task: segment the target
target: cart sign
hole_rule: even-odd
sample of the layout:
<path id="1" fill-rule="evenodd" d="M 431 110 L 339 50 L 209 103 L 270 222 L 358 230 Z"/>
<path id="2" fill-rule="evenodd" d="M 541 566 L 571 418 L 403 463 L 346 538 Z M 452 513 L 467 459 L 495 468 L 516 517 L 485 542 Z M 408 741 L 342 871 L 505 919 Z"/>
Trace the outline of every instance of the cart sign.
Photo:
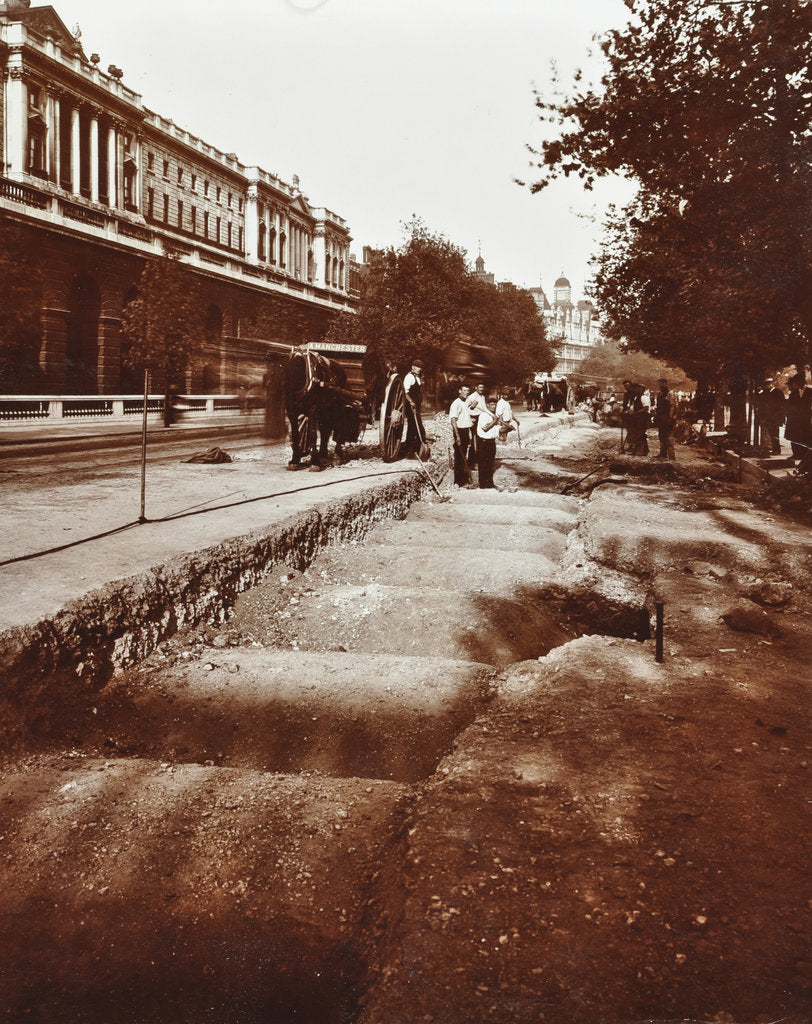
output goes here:
<path id="1" fill-rule="evenodd" d="M 303 347 L 310 351 L 315 351 L 321 353 L 329 353 L 360 355 L 366 354 L 366 345 L 341 344 L 309 343 Z"/>

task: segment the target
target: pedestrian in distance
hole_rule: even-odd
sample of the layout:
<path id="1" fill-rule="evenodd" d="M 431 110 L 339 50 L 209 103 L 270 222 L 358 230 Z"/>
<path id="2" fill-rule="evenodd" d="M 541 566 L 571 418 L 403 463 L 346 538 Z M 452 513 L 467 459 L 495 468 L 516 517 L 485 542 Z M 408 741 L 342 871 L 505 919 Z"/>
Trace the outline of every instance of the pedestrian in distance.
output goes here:
<path id="1" fill-rule="evenodd" d="M 478 416 L 476 429 L 477 433 L 477 460 L 480 489 L 497 489 L 493 477 L 495 467 L 496 445 L 496 440 L 499 433 L 500 422 L 496 414 L 496 399 L 490 396 L 486 401 L 485 411 Z"/>
<path id="2" fill-rule="evenodd" d="M 812 386 L 806 384 L 804 373 L 797 373 L 789 381 L 789 393 L 785 401 L 786 417 L 785 437 L 791 444 L 793 460 L 799 463 L 798 470 L 805 473 L 812 464 Z"/>
<path id="3" fill-rule="evenodd" d="M 666 379 L 660 379 L 658 391 L 655 402 L 655 407 L 652 419 L 654 425 L 658 430 L 659 447 L 658 457 L 662 459 L 674 460 L 675 454 L 673 435 L 675 420 L 675 404 Z"/>
<path id="4" fill-rule="evenodd" d="M 773 378 L 767 378 L 758 397 L 758 413 L 764 436 L 762 440 L 765 444 L 769 443 L 772 455 L 781 455 L 780 436 L 780 429 L 786 419 L 786 400 L 783 391 L 778 387 Z"/>
<path id="5" fill-rule="evenodd" d="M 626 451 L 628 440 L 630 418 L 632 409 L 631 408 L 634 397 L 633 383 L 629 380 L 623 380 L 623 386 L 624 390 L 621 407 L 621 444 L 620 449 L 622 453 Z"/>
<path id="6" fill-rule="evenodd" d="M 460 385 L 457 398 L 452 402 L 449 412 L 450 421 L 454 438 L 454 483 L 460 487 L 469 487 L 473 484 L 470 464 L 473 420 L 467 402 L 470 391 L 467 385 Z"/>
<path id="7" fill-rule="evenodd" d="M 628 454 L 642 456 L 650 454 L 646 436 L 646 432 L 650 422 L 650 410 L 644 402 L 644 387 L 636 383 L 632 388 L 632 394 L 627 415 L 628 423 L 625 450 Z"/>

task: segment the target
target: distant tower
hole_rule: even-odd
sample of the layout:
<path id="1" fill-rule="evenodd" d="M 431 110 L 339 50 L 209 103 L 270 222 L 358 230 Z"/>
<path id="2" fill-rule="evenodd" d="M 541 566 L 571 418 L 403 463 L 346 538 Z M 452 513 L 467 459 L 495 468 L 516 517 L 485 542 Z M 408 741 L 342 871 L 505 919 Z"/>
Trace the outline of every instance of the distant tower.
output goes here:
<path id="1" fill-rule="evenodd" d="M 571 285 L 568 279 L 562 275 L 555 281 L 553 291 L 553 305 L 571 305 Z"/>
<path id="2" fill-rule="evenodd" d="M 485 271 L 485 262 L 480 252 L 475 262 L 475 266 L 476 268 L 472 276 L 476 279 L 492 285 L 495 285 L 495 280 L 494 275 Z"/>

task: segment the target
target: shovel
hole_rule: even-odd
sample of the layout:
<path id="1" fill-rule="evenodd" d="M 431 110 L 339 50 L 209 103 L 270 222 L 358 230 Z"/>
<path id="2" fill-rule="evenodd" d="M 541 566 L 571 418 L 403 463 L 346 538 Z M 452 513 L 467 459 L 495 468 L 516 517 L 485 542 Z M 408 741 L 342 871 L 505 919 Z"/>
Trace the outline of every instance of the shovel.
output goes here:
<path id="1" fill-rule="evenodd" d="M 442 495 L 426 467 L 419 453 L 415 452 L 415 456 L 423 471 L 423 473 L 436 493 L 441 503 L 450 501 L 450 496 Z M 421 450 L 424 446 L 421 443 Z"/>
<path id="2" fill-rule="evenodd" d="M 430 457 L 430 449 L 425 440 L 425 436 L 420 418 L 416 416 L 415 422 L 420 440 L 419 450 L 415 452 L 415 456 L 422 469 L 424 474 L 441 502 L 447 502 L 451 497 L 442 495 L 426 467 L 424 461 Z"/>

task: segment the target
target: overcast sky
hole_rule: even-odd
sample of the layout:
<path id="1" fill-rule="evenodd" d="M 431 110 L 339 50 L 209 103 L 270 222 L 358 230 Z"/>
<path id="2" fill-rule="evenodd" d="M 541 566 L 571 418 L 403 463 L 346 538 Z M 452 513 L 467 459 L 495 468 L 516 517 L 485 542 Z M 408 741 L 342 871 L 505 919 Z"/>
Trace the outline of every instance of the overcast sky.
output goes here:
<path id="1" fill-rule="evenodd" d="M 614 183 L 585 194 L 576 182 L 561 182 L 534 196 L 512 182 L 515 177 L 532 179 L 526 143 L 538 143 L 540 130 L 532 88 L 548 91 L 552 59 L 565 83 L 577 66 L 588 67 L 593 34 L 626 24 L 623 0 L 232 0 L 216 4 L 177 0 L 116 4 L 100 0 L 54 0 L 54 8 L 70 30 L 79 23 L 85 53 L 99 52 L 102 70 L 114 63 L 124 70 L 124 83 L 141 94 L 146 106 L 249 165 L 257 164 L 290 183 L 294 173 L 313 205 L 326 206 L 349 221 L 356 257 L 364 246 L 398 246 L 403 239 L 402 223 L 416 214 L 433 230 L 465 249 L 472 264 L 480 249 L 489 272 L 524 287 L 542 285 L 550 296 L 555 278 L 562 272 L 570 279 L 577 299 L 582 293 L 604 203 L 628 196 L 628 189 Z"/>

